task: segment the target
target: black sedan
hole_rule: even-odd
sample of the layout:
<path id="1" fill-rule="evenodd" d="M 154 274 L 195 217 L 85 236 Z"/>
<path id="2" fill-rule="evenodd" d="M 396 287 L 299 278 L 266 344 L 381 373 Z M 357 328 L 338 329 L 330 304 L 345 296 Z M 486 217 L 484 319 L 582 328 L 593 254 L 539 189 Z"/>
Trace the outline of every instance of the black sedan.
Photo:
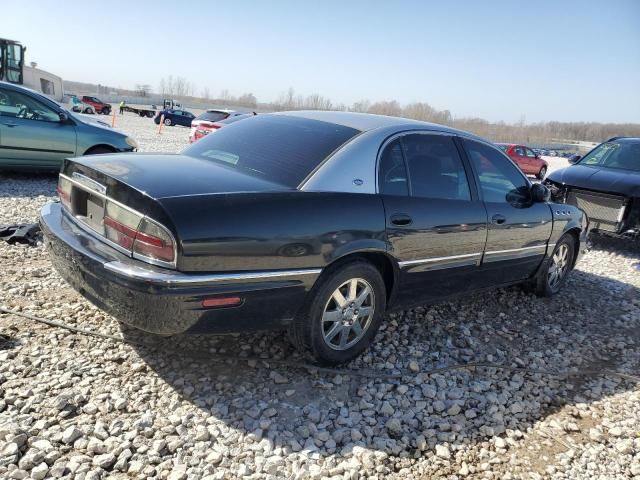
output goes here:
<path id="1" fill-rule="evenodd" d="M 608 235 L 623 236 L 640 239 L 640 138 L 616 137 L 599 145 L 582 158 L 576 155 L 570 159 L 572 166 L 556 171 L 548 175 L 545 184 L 551 189 L 554 200 L 575 205 L 584 210 L 589 218 L 591 229 Z"/>
<path id="2" fill-rule="evenodd" d="M 442 126 L 398 118 L 339 112 L 285 112 L 234 123 L 192 145 L 179 155 L 125 154 L 67 159 L 62 167 L 59 183 L 60 203 L 46 204 L 41 213 L 41 223 L 55 267 L 68 282 L 90 300 L 125 323 L 156 334 L 216 333 L 254 329 L 289 329 L 293 342 L 311 358 L 327 364 L 351 360 L 368 346 L 387 311 L 415 306 L 490 287 L 528 283 L 542 296 L 559 291 L 586 244 L 587 224 L 583 212 L 572 206 L 549 203 L 549 189 L 529 181 L 501 150 L 479 137 Z"/>

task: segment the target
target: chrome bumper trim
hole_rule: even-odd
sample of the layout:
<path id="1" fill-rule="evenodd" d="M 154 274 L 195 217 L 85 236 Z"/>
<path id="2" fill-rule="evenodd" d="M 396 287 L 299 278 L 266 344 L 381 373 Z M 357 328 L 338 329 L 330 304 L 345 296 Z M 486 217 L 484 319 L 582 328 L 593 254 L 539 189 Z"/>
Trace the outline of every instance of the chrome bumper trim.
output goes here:
<path id="1" fill-rule="evenodd" d="M 105 269 L 120 276 L 133 280 L 143 281 L 152 284 L 170 287 L 191 286 L 202 285 L 225 282 L 232 282 L 248 280 L 256 280 L 292 277 L 304 275 L 317 275 L 321 273 L 322 269 L 306 269 L 269 271 L 257 272 L 208 274 L 167 273 L 145 269 L 137 266 L 128 265 L 119 261 L 114 261 L 103 264 Z"/>

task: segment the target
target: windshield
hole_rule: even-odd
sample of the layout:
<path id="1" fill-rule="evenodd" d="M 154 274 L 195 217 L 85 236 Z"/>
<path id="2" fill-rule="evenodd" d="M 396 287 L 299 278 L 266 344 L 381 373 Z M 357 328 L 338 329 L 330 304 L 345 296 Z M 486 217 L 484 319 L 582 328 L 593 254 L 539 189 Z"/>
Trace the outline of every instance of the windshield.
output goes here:
<path id="1" fill-rule="evenodd" d="M 640 171 L 640 143 L 605 143 L 598 146 L 583 158 L 579 163 L 582 165 L 621 169 L 636 171 Z"/>
<path id="2" fill-rule="evenodd" d="M 356 129 L 325 122 L 284 115 L 260 115 L 249 121 L 242 121 L 231 124 L 211 135 L 206 136 L 185 150 L 184 154 L 214 162 L 283 185 L 294 188 L 326 158 L 335 150 L 359 133 Z"/>

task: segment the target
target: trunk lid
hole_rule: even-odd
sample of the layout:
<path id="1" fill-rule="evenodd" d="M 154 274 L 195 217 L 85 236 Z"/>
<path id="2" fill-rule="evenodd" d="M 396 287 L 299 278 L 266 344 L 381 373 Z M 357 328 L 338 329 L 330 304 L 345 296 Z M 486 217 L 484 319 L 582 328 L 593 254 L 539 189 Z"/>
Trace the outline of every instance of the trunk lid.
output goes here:
<path id="1" fill-rule="evenodd" d="M 124 153 L 82 157 L 65 161 L 62 172 L 68 175 L 77 172 L 106 186 L 108 196 L 118 195 L 117 191 L 122 190 L 131 195 L 134 191 L 143 196 L 159 199 L 168 197 L 224 193 L 280 191 L 292 189 L 200 158 L 177 154 L 164 154 Z"/>

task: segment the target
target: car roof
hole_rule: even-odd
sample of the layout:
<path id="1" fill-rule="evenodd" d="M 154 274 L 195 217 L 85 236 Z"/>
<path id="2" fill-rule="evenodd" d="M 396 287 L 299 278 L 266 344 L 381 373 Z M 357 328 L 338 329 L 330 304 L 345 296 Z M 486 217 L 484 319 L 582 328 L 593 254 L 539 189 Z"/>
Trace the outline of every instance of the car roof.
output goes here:
<path id="1" fill-rule="evenodd" d="M 638 137 L 615 137 L 607 141 L 607 143 L 611 142 L 620 143 L 640 143 L 640 138 Z"/>
<path id="2" fill-rule="evenodd" d="M 274 115 L 284 115 L 321 121 L 349 127 L 363 132 L 385 127 L 406 127 L 427 128 L 431 130 L 459 133 L 469 136 L 468 133 L 438 124 L 404 118 L 364 113 L 336 111 L 309 111 L 302 110 L 298 111 L 287 111 L 274 113 Z"/>

